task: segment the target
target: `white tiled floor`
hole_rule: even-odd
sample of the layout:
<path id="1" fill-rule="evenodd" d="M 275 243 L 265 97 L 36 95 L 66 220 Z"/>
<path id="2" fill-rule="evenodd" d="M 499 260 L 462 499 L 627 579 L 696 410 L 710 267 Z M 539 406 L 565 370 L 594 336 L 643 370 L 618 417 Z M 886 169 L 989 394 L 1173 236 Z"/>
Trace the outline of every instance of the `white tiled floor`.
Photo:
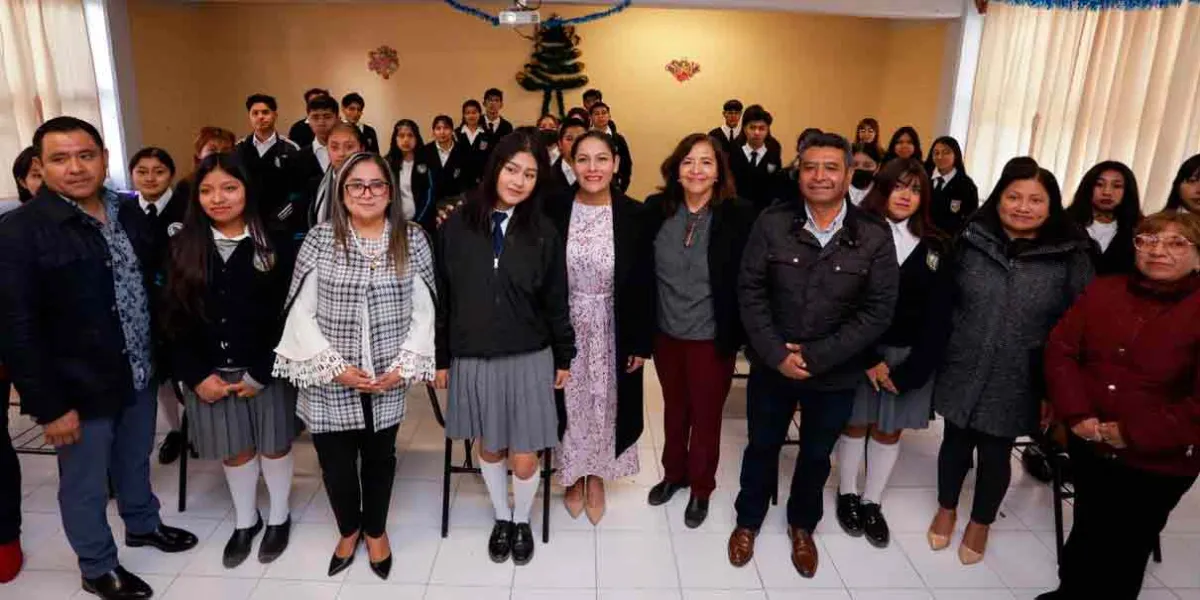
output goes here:
<path id="1" fill-rule="evenodd" d="M 349 571 L 333 579 L 324 576 L 337 533 L 311 445 L 305 438 L 297 446 L 297 469 L 292 499 L 295 525 L 290 549 L 274 565 L 262 566 L 252 558 L 231 572 L 220 565 L 221 551 L 233 527 L 231 508 L 219 465 L 194 461 L 190 468 L 187 513 L 177 513 L 178 466 L 153 466 L 153 481 L 166 522 L 191 529 L 203 540 L 198 549 L 179 555 L 121 548 L 122 563 L 154 585 L 156 597 L 171 600 L 599 600 L 969 600 L 1030 599 L 1056 585 L 1050 489 L 1022 475 L 1019 465 L 982 565 L 961 567 L 953 551 L 934 554 L 923 537 L 935 506 L 936 458 L 940 427 L 908 435 L 884 505 L 895 539 L 884 551 L 842 534 L 833 516 L 833 477 L 826 493 L 826 517 L 817 531 L 822 564 L 815 579 L 801 579 L 790 565 L 783 508 L 773 507 L 757 543 L 755 560 L 741 570 L 729 566 L 724 548 L 735 518 L 732 506 L 746 430 L 740 385 L 732 393 L 722 436 L 722 458 L 708 522 L 695 531 L 682 524 L 686 493 L 661 508 L 645 504 L 646 491 L 659 479 L 662 432 L 661 396 L 652 375 L 646 379 L 646 431 L 640 443 L 641 474 L 610 486 L 608 512 L 598 529 L 583 519 L 571 521 L 561 505 L 561 487 L 553 489 L 551 544 L 539 545 L 534 562 L 524 567 L 491 564 L 485 548 L 492 521 L 490 503 L 479 479 L 458 475 L 452 483 L 451 533 L 445 540 L 439 534 L 443 438 L 423 391 L 410 397 L 408 416 L 398 438 L 400 460 L 388 528 L 396 558 L 390 582 L 380 582 L 368 569 L 363 555 Z M 63 536 L 56 501 L 56 469 L 52 457 L 22 456 L 27 569 L 14 583 L 0 587 L 0 600 L 36 600 L 80 597 L 74 557 Z M 1200 493 L 1190 493 L 1173 514 L 1163 538 L 1164 564 L 1151 566 L 1143 599 L 1200 600 Z M 785 449 L 780 465 L 785 489 L 795 459 L 795 449 Z M 113 507 L 109 517 L 118 536 L 123 529 Z M 540 502 L 533 528 L 540 533 Z M 265 488 L 260 488 L 260 504 L 266 506 Z M 969 506 L 969 487 L 962 502 Z"/>

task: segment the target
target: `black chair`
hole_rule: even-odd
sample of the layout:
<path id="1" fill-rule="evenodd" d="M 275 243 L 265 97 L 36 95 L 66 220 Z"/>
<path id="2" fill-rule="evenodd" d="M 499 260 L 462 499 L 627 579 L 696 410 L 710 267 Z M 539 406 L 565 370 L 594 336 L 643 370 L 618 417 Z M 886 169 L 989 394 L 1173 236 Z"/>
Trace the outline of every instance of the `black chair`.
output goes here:
<path id="1" fill-rule="evenodd" d="M 448 437 L 445 439 L 444 454 L 441 525 L 441 534 L 443 538 L 448 537 L 450 506 L 450 486 L 452 474 L 481 474 L 480 469 L 473 463 L 473 440 L 462 440 L 464 456 L 461 466 L 453 463 L 453 449 L 454 441 Z M 552 467 L 552 449 L 546 449 L 540 452 L 542 463 L 541 471 L 543 502 L 542 539 L 543 543 L 549 543 L 551 478 L 555 470 Z M 426 387 L 435 418 L 440 425 L 445 429 L 445 421 L 436 390 L 432 384 L 427 384 Z"/>

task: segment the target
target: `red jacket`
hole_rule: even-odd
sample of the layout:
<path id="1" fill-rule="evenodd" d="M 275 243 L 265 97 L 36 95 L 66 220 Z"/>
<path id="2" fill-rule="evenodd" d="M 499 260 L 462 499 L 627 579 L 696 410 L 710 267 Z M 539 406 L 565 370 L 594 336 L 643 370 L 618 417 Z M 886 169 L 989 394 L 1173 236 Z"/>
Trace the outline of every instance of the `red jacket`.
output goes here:
<path id="1" fill-rule="evenodd" d="M 1132 467 L 1171 475 L 1194 476 L 1200 472 L 1200 446 L 1200 274 L 1168 289 L 1157 288 L 1139 275 L 1097 278 L 1052 331 L 1045 350 L 1048 393 L 1058 417 L 1070 425 L 1093 416 L 1103 422 L 1117 421 L 1128 448 L 1116 452 L 1119 458 Z"/>

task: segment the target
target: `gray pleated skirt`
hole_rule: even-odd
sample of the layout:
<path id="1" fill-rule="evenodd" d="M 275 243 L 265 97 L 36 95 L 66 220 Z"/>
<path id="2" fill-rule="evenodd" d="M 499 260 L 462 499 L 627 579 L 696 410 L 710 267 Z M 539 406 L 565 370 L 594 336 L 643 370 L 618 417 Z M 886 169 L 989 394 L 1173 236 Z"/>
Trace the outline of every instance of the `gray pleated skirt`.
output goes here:
<path id="1" fill-rule="evenodd" d="M 489 452 L 504 450 L 523 453 L 537 451 L 557 445 L 557 417 L 554 394 L 555 371 L 552 352 L 549 348 L 531 353 L 497 358 L 455 358 L 451 363 L 446 421 L 446 435 L 452 439 L 482 439 L 483 448 Z"/>
<path id="2" fill-rule="evenodd" d="M 927 429 L 930 420 L 933 385 L 933 377 L 920 388 L 907 391 L 898 396 L 884 390 L 876 391 L 864 374 L 862 382 L 857 389 L 852 415 L 849 425 L 856 426 L 873 425 L 882 432 L 890 433 L 905 429 Z M 885 363 L 892 367 L 903 362 L 912 349 L 884 346 L 880 346 L 877 350 L 883 355 Z"/>
<path id="3" fill-rule="evenodd" d="M 184 397 L 188 420 L 189 438 L 200 458 L 206 460 L 226 460 L 252 448 L 259 454 L 278 455 L 287 450 L 296 436 L 296 392 L 293 386 L 283 380 L 275 380 L 252 398 L 225 399 L 211 404 L 202 401 L 193 391 L 184 386 Z"/>

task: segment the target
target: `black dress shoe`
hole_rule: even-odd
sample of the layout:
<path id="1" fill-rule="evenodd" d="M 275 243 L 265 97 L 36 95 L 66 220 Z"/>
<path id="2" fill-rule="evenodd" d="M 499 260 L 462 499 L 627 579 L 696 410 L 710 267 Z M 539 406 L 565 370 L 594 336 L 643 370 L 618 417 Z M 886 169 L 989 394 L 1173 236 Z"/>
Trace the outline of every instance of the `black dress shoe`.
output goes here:
<path id="1" fill-rule="evenodd" d="M 506 561 L 512 553 L 513 539 L 516 527 L 513 522 L 504 520 L 497 520 L 489 539 L 488 548 L 489 556 L 492 561 L 496 563 L 502 563 Z"/>
<path id="2" fill-rule="evenodd" d="M 515 532 L 512 543 L 512 555 L 513 561 L 516 565 L 520 566 L 528 564 L 532 558 L 535 548 L 535 542 L 529 523 L 518 523 L 515 527 Z"/>
<path id="3" fill-rule="evenodd" d="M 180 456 L 185 444 L 185 439 L 180 431 L 171 431 L 166 436 L 159 449 L 158 458 L 160 464 L 167 465 L 176 461 Z"/>
<path id="4" fill-rule="evenodd" d="M 362 543 L 363 535 L 360 533 L 349 556 L 343 558 L 338 556 L 335 551 L 331 558 L 327 575 L 332 577 L 347 569 L 353 562 L 359 546 Z"/>
<path id="5" fill-rule="evenodd" d="M 1070 596 L 1067 595 L 1060 589 L 1044 593 L 1037 596 L 1034 600 L 1070 600 Z"/>
<path id="6" fill-rule="evenodd" d="M 95 579 L 82 579 L 82 590 L 107 600 L 124 600 L 147 599 L 152 597 L 153 591 L 149 585 L 141 579 L 125 570 L 118 565 L 115 569 Z"/>
<path id="7" fill-rule="evenodd" d="M 283 524 L 267 526 L 261 543 L 259 548 L 258 559 L 260 563 L 265 564 L 271 563 L 276 559 L 285 551 L 289 543 L 291 522 L 290 515 Z"/>
<path id="8" fill-rule="evenodd" d="M 160 524 L 156 530 L 146 534 L 136 534 L 126 533 L 125 543 L 127 547 L 139 547 L 150 546 L 166 553 L 175 553 L 187 551 L 195 547 L 198 542 L 197 537 L 191 533 L 181 529 Z"/>
<path id="9" fill-rule="evenodd" d="M 689 487 L 688 483 L 675 483 L 664 480 L 654 486 L 650 491 L 648 495 L 648 503 L 652 506 L 658 506 L 667 503 L 675 493 L 682 489 Z"/>
<path id="10" fill-rule="evenodd" d="M 228 569 L 236 568 L 249 556 L 254 539 L 263 528 L 263 522 L 260 515 L 256 515 L 256 521 L 254 525 L 248 528 L 235 529 L 224 548 L 223 555 L 223 566 Z"/>
<path id="11" fill-rule="evenodd" d="M 861 505 L 861 522 L 867 541 L 876 548 L 886 548 L 890 542 L 890 532 L 889 527 L 882 513 L 880 504 L 864 501 Z"/>
<path id="12" fill-rule="evenodd" d="M 837 498 L 836 507 L 836 513 L 837 519 L 841 527 L 846 533 L 852 537 L 860 537 L 864 534 L 861 510 L 862 509 L 861 498 L 858 494 L 843 494 L 839 493 Z"/>
<path id="13" fill-rule="evenodd" d="M 689 528 L 694 529 L 702 525 L 706 519 L 709 508 L 709 498 L 701 499 L 693 495 L 690 498 L 684 514 L 684 519 L 685 525 Z"/>

